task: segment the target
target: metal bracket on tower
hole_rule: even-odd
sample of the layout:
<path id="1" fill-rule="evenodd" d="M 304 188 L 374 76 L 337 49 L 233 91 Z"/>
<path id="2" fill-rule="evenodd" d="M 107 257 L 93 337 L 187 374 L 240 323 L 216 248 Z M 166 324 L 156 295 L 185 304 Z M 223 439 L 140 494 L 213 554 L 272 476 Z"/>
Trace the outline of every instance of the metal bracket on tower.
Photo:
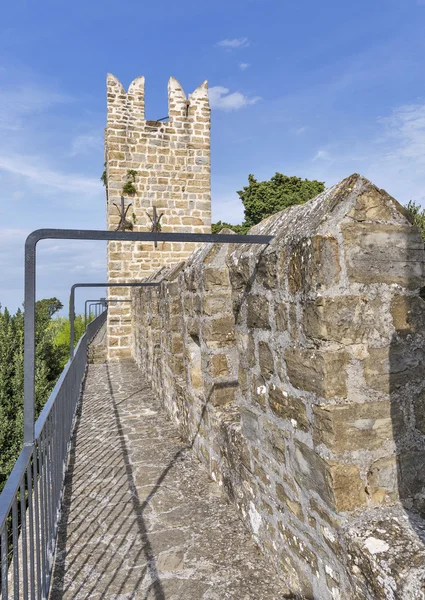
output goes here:
<path id="1" fill-rule="evenodd" d="M 113 203 L 117 210 L 120 217 L 119 223 L 115 231 L 120 231 L 118 230 L 124 231 L 128 230 L 133 231 L 133 223 L 126 218 L 129 208 L 133 205 L 130 202 L 125 209 L 124 202 L 124 198 L 125 197 L 121 196 L 121 208 L 115 202 Z"/>
<path id="2" fill-rule="evenodd" d="M 158 218 L 156 208 L 154 205 L 153 210 L 153 214 L 152 218 L 148 213 L 146 213 L 150 220 L 152 224 L 150 231 L 150 232 L 154 233 L 162 231 L 161 230 L 160 220 L 164 214 L 163 212 Z M 157 248 L 157 241 L 154 242 L 154 247 Z"/>

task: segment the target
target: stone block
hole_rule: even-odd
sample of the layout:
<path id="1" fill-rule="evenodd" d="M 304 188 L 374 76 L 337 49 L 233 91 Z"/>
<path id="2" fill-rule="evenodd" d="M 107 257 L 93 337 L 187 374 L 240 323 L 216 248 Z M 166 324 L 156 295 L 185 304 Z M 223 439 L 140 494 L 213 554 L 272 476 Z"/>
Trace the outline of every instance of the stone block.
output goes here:
<path id="1" fill-rule="evenodd" d="M 393 438 L 393 426 L 389 400 L 380 402 L 356 403 L 348 405 L 317 405 L 313 406 L 314 419 L 313 424 L 313 438 L 316 445 L 322 443 L 334 453 L 342 453 L 347 451 L 364 450 L 373 450 L 379 448 L 388 440 Z"/>
<path id="2" fill-rule="evenodd" d="M 287 438 L 287 433 L 281 430 L 268 420 L 264 420 L 263 425 L 263 431 L 265 442 L 265 448 L 275 459 L 280 464 L 285 464 L 286 460 L 285 454 Z M 256 440 L 258 444 L 258 435 Z"/>
<path id="3" fill-rule="evenodd" d="M 266 378 L 270 378 L 273 374 L 275 370 L 273 355 L 269 345 L 266 342 L 260 341 L 258 345 L 258 350 L 260 370 L 261 374 Z"/>
<path id="4" fill-rule="evenodd" d="M 364 487 L 360 477 L 360 472 L 358 467 L 354 465 L 348 465 L 334 461 L 323 459 L 313 450 L 296 439 L 295 444 L 294 469 L 296 481 L 302 488 L 316 492 L 329 507 L 338 512 L 351 511 L 364 505 L 366 501 Z"/>
<path id="5" fill-rule="evenodd" d="M 349 355 L 344 351 L 330 351 L 310 349 L 294 348 L 288 348 L 285 353 L 285 359 L 287 375 L 289 380 L 294 387 L 307 391 L 313 392 L 322 397 L 328 399 L 334 397 L 339 397 L 343 398 L 347 396 L 346 373 L 346 369 L 349 359 Z"/>
<path id="6" fill-rule="evenodd" d="M 212 355 L 211 360 L 211 377 L 221 377 L 229 375 L 229 368 L 227 360 L 227 356 L 224 354 L 215 354 L 217 355 Z"/>
<path id="7" fill-rule="evenodd" d="M 424 246 L 422 238 L 418 229 L 410 226 L 387 224 L 355 223 L 346 223 L 341 226 L 343 236 L 348 277 L 353 282 L 369 284 L 376 283 L 397 284 L 410 289 L 423 286 L 424 270 Z"/>
<path id="8" fill-rule="evenodd" d="M 369 300 L 365 297 L 357 296 L 340 296 L 333 298 L 319 298 L 303 303 L 303 317 L 302 321 L 304 334 L 308 337 L 341 343 L 346 345 L 365 342 L 385 333 L 385 314 L 382 310 L 380 299 Z"/>
<path id="9" fill-rule="evenodd" d="M 425 391 L 421 391 L 413 396 L 413 408 L 415 420 L 415 428 L 423 434 L 425 435 Z"/>
<path id="10" fill-rule="evenodd" d="M 401 342 L 394 342 L 389 345 L 382 348 L 368 348 L 368 356 L 364 361 L 364 374 L 367 385 L 371 388 L 389 394 L 394 394 L 395 390 L 409 383 L 418 382 L 422 381 L 425 357 L 423 349 L 412 348 L 409 344 Z"/>
<path id="11" fill-rule="evenodd" d="M 367 485 L 366 492 L 374 504 L 378 505 L 394 501 L 398 498 L 398 487 L 397 462 L 395 456 L 389 456 L 374 461 L 370 467 L 367 476 Z"/>
<path id="12" fill-rule="evenodd" d="M 225 316 L 215 319 L 208 320 L 202 324 L 202 336 L 207 345 L 211 345 L 213 347 L 218 347 L 225 346 L 235 341 L 235 337 L 234 320 L 232 315 L 225 315 Z"/>
<path id="13" fill-rule="evenodd" d="M 309 423 L 304 402 L 299 398 L 294 397 L 290 395 L 285 391 L 272 384 L 269 387 L 269 394 L 268 399 L 270 407 L 272 410 L 278 417 L 289 420 L 294 427 L 305 431 L 309 431 Z"/>
<path id="14" fill-rule="evenodd" d="M 247 303 L 247 325 L 249 329 L 253 328 L 270 329 L 269 312 L 269 304 L 268 300 L 265 296 L 257 295 L 249 295 Z"/>
<path id="15" fill-rule="evenodd" d="M 209 401 L 214 407 L 223 406 L 234 402 L 236 392 L 238 388 L 238 382 L 223 382 L 217 383 L 216 381 L 213 385 L 211 394 L 209 398 Z"/>
<path id="16" fill-rule="evenodd" d="M 275 251 L 271 252 L 266 252 L 260 255 L 256 271 L 256 280 L 267 289 L 273 289 L 277 286 L 278 278 L 278 256 Z M 280 256 L 280 260 L 282 260 Z"/>
<path id="17" fill-rule="evenodd" d="M 398 333 L 419 333 L 424 331 L 425 327 L 425 302 L 420 296 L 404 296 L 398 295 L 393 297 L 391 304 L 391 312 L 394 327 Z"/>
<path id="18" fill-rule="evenodd" d="M 368 221 L 386 221 L 391 220 L 392 214 L 388 200 L 392 200 L 385 192 L 374 187 L 371 187 L 363 193 L 357 196 L 355 204 L 348 214 L 349 217 L 359 222 Z"/>
<path id="19" fill-rule="evenodd" d="M 211 316 L 216 315 L 220 313 L 227 312 L 231 312 L 231 298 L 227 296 L 220 292 L 220 295 L 205 295 L 203 298 L 203 311 L 205 315 Z"/>
<path id="20" fill-rule="evenodd" d="M 220 287 L 228 287 L 230 284 L 228 270 L 223 268 L 208 267 L 204 269 L 202 276 L 203 284 L 206 291 L 213 290 Z"/>
<path id="21" fill-rule="evenodd" d="M 336 238 L 316 235 L 309 239 L 305 239 L 298 243 L 289 259 L 289 272 L 288 279 L 290 293 L 302 292 L 306 293 L 315 289 L 325 289 L 338 282 L 340 275 L 340 269 L 338 243 Z"/>
<path id="22" fill-rule="evenodd" d="M 275 322 L 277 330 L 282 332 L 288 330 L 288 322 L 287 303 L 283 302 L 275 305 Z"/>
<path id="23" fill-rule="evenodd" d="M 264 412 L 266 408 L 266 395 L 267 389 L 264 377 L 261 375 L 252 375 L 251 380 L 251 397 L 253 401 L 259 405 Z"/>
<path id="24" fill-rule="evenodd" d="M 300 520 L 303 521 L 304 519 L 302 507 L 300 502 L 291 498 L 287 493 L 285 489 L 281 484 L 276 484 L 276 495 L 279 501 L 295 516 Z"/>

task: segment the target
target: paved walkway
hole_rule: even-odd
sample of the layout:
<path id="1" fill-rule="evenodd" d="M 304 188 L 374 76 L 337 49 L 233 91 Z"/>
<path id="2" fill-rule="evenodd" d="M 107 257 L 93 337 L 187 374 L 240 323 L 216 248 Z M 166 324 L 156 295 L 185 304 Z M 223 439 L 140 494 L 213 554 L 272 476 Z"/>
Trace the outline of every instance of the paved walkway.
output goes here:
<path id="1" fill-rule="evenodd" d="M 234 509 L 221 498 L 216 484 L 209 479 L 204 468 L 182 444 L 173 425 L 168 419 L 132 361 L 123 361 L 119 363 L 90 365 L 66 478 L 65 505 L 59 531 L 58 549 L 50 600 L 69 599 L 217 600 L 278 600 L 288 597 L 240 522 Z"/>

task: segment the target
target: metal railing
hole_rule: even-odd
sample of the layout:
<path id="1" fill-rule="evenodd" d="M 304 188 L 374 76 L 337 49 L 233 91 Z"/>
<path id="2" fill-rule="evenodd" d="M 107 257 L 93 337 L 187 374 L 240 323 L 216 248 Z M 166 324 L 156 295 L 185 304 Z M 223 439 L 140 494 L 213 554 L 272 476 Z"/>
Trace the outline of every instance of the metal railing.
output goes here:
<path id="1" fill-rule="evenodd" d="M 53 564 L 57 532 L 62 502 L 63 485 L 73 424 L 86 370 L 88 345 L 105 321 L 107 310 L 88 324 L 86 332 L 79 340 L 73 358 L 69 360 L 35 424 L 34 442 L 30 445 L 25 445 L 0 496 L 0 599 L 4 600 L 21 598 L 35 600 L 44 600 L 48 595 Z"/>

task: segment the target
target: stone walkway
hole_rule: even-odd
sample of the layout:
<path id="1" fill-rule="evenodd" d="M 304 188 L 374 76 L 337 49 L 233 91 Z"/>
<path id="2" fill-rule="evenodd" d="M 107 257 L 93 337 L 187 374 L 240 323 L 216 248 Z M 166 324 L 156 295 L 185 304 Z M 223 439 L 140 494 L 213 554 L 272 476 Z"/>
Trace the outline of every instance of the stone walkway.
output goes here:
<path id="1" fill-rule="evenodd" d="M 69 599 L 221 600 L 278 600 L 290 597 L 269 568 L 238 518 L 235 509 L 223 500 L 215 483 L 209 479 L 204 468 L 183 445 L 173 424 L 169 421 L 131 360 L 118 363 L 90 365 L 66 477 L 64 509 L 58 535 L 58 550 L 53 577 L 50 600 Z"/>

